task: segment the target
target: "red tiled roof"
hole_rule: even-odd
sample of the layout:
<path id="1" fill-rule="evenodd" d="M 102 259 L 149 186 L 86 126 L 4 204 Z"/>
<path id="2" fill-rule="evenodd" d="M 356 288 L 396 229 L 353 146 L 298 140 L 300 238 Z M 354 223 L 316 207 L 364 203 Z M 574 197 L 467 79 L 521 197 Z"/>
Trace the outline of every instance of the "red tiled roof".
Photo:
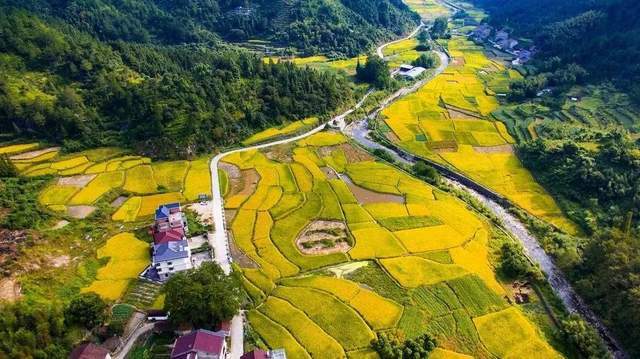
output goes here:
<path id="1" fill-rule="evenodd" d="M 241 356 L 241 359 L 268 359 L 268 357 L 267 352 L 264 351 L 259 349 L 255 349 L 255 350 L 246 353 Z"/>
<path id="2" fill-rule="evenodd" d="M 171 359 L 184 358 L 189 358 L 191 353 L 204 352 L 204 353 L 220 355 L 222 354 L 222 348 L 225 340 L 223 336 L 217 335 L 213 332 L 201 329 L 180 337 L 176 341 L 171 354 Z"/>
<path id="3" fill-rule="evenodd" d="M 153 235 L 154 239 L 154 243 L 157 244 L 165 243 L 173 241 L 178 241 L 182 240 L 184 236 L 184 232 L 183 228 L 174 228 L 176 229 L 171 229 L 167 231 L 163 232 L 154 231 Z"/>
<path id="4" fill-rule="evenodd" d="M 109 354 L 108 350 L 92 343 L 86 343 L 81 345 L 74 348 L 70 355 L 70 359 L 103 359 Z"/>

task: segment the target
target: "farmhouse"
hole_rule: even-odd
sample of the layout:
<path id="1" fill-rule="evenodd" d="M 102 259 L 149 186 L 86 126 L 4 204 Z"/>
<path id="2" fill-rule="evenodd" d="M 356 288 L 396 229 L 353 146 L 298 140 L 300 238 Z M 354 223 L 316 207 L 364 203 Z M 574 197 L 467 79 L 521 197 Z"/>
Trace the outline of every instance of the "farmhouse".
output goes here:
<path id="1" fill-rule="evenodd" d="M 183 230 L 183 232 L 188 232 L 187 222 L 179 203 L 170 203 L 158 207 L 155 212 L 155 222 L 153 228 L 154 233 L 157 232 L 165 232 L 170 230 L 179 228 Z"/>
<path id="2" fill-rule="evenodd" d="M 269 351 L 265 351 L 258 349 L 246 353 L 241 356 L 241 359 L 286 359 L 286 354 L 284 349 L 276 349 Z"/>
<path id="3" fill-rule="evenodd" d="M 224 336 L 207 330 L 200 329 L 180 337 L 175 341 L 170 358 L 173 359 L 217 359 L 225 358 L 227 353 L 227 344 Z"/>
<path id="4" fill-rule="evenodd" d="M 74 348 L 70 355 L 70 359 L 111 359 L 109 351 L 103 347 L 97 345 L 92 343 L 84 343 Z"/>
<path id="5" fill-rule="evenodd" d="M 416 67 L 406 64 L 404 64 L 399 67 L 398 75 L 403 78 L 411 80 L 415 80 L 417 78 L 423 73 L 427 70 L 425 68 L 416 66 Z"/>
<path id="6" fill-rule="evenodd" d="M 176 241 L 171 241 L 153 245 L 152 266 L 161 281 L 167 280 L 171 276 L 176 273 L 182 271 L 192 269 L 193 267 L 191 260 L 191 252 L 187 239 Z"/>

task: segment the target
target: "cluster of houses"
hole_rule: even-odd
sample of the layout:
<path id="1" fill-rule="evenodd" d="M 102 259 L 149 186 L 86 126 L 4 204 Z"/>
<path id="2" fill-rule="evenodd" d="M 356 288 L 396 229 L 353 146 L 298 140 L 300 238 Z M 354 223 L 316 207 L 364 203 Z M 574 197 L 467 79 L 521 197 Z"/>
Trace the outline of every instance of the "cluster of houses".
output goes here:
<path id="1" fill-rule="evenodd" d="M 497 49 L 508 53 L 514 56 L 516 58 L 512 62 L 513 65 L 523 65 L 530 61 L 536 50 L 534 45 L 525 49 L 519 41 L 511 37 L 507 31 L 503 30 L 497 30 L 487 24 L 483 24 L 476 27 L 469 35 L 474 42 L 481 43 L 488 43 Z"/>
<path id="2" fill-rule="evenodd" d="M 174 343 L 171 350 L 170 359 L 226 359 L 229 355 L 227 340 L 229 333 L 229 327 L 221 327 L 218 331 L 213 331 L 202 329 L 196 330 L 177 338 Z M 92 343 L 86 343 L 74 348 L 70 355 L 70 359 L 112 359 L 111 355 L 109 351 L 103 347 Z M 286 353 L 284 349 L 279 349 L 267 351 L 259 349 L 255 349 L 242 355 L 240 359 L 286 359 Z"/>
<path id="3" fill-rule="evenodd" d="M 176 273 L 197 267 L 196 260 L 192 255 L 187 236 L 189 231 L 186 217 L 179 203 L 170 203 L 159 206 L 155 212 L 154 222 L 150 229 L 150 233 L 153 237 L 152 254 L 152 263 L 142 274 L 145 278 L 160 282 L 164 282 Z M 219 324 L 215 331 L 200 329 L 184 333 L 175 340 L 170 355 L 170 359 L 225 359 L 229 357 L 228 344 L 230 333 L 231 323 L 227 321 Z M 74 348 L 70 355 L 70 359 L 112 359 L 110 352 L 106 347 L 92 343 L 84 343 Z M 286 353 L 284 349 L 265 351 L 256 349 L 242 355 L 240 359 L 286 359 Z M 165 330 L 169 314 L 163 311 L 151 310 L 147 312 L 147 321 L 157 322 L 154 330 Z"/>
<path id="4" fill-rule="evenodd" d="M 159 206 L 155 212 L 154 224 L 151 228 L 151 233 L 153 238 L 152 259 L 151 266 L 142 274 L 148 279 L 156 281 L 167 281 L 173 274 L 194 268 L 191 250 L 186 236 L 188 233 L 188 227 L 186 218 L 179 203 L 171 203 Z"/>

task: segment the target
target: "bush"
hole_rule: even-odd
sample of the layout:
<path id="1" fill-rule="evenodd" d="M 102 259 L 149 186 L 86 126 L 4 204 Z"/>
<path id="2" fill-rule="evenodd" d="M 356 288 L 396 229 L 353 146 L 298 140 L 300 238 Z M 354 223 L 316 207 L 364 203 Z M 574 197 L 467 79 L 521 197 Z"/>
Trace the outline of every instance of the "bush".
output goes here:
<path id="1" fill-rule="evenodd" d="M 231 319 L 239 310 L 241 293 L 239 278 L 235 275 L 227 276 L 216 263 L 205 263 L 199 268 L 190 272 L 181 272 L 169 279 L 164 288 L 166 296 L 164 309 L 171 312 L 170 320 L 174 325 L 185 324 L 191 324 L 195 327 L 210 328 L 223 321 Z"/>
<path id="2" fill-rule="evenodd" d="M 537 276 L 537 272 L 527 257 L 523 253 L 523 249 L 519 244 L 512 242 L 506 242 L 501 249 L 501 271 L 507 276 L 511 278 L 520 278 L 530 276 Z"/>
<path id="3" fill-rule="evenodd" d="M 417 161 L 413 166 L 412 170 L 415 175 L 423 179 L 429 183 L 436 185 L 441 182 L 441 177 L 437 170 L 423 161 Z"/>
<path id="4" fill-rule="evenodd" d="M 435 67 L 437 62 L 435 57 L 431 54 L 421 54 L 418 58 L 413 61 L 412 64 L 414 66 L 419 66 L 427 69 Z"/>
<path id="5" fill-rule="evenodd" d="M 69 323 L 79 325 L 87 329 L 91 329 L 103 323 L 105 316 L 106 304 L 98 294 L 91 292 L 80 295 L 72 300 L 64 312 L 65 320 Z"/>
<path id="6" fill-rule="evenodd" d="M 398 342 L 397 338 L 384 334 L 380 334 L 378 339 L 372 341 L 372 347 L 379 355 L 381 359 L 419 359 L 428 358 L 431 351 L 436 348 L 437 344 L 436 340 L 427 334 L 422 335 L 414 339 L 408 340 L 401 344 Z"/>
<path id="7" fill-rule="evenodd" d="M 561 321 L 562 331 L 568 342 L 574 344 L 585 358 L 591 359 L 602 358 L 611 358 L 610 354 L 595 329 L 590 326 L 579 316 L 574 314 Z"/>

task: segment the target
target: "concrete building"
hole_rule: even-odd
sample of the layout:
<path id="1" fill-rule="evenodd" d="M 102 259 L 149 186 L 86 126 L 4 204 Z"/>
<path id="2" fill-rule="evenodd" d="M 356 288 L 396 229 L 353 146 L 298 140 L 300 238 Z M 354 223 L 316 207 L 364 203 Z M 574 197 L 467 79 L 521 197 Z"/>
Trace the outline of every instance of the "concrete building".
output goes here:
<path id="1" fill-rule="evenodd" d="M 172 359 L 221 359 L 226 358 L 227 352 L 227 345 L 225 337 L 210 331 L 201 329 L 179 337 L 175 342 L 170 357 Z"/>
<path id="2" fill-rule="evenodd" d="M 152 258 L 152 267 L 157 274 L 159 280 L 164 281 L 171 277 L 174 274 L 181 271 L 192 269 L 193 267 L 191 260 L 191 253 L 187 239 L 186 240 L 172 241 L 158 244 L 154 244 Z"/>
<path id="3" fill-rule="evenodd" d="M 415 67 L 410 65 L 404 64 L 399 67 L 398 75 L 403 78 L 410 80 L 414 80 L 424 73 L 426 70 L 425 68 L 417 66 Z"/>

